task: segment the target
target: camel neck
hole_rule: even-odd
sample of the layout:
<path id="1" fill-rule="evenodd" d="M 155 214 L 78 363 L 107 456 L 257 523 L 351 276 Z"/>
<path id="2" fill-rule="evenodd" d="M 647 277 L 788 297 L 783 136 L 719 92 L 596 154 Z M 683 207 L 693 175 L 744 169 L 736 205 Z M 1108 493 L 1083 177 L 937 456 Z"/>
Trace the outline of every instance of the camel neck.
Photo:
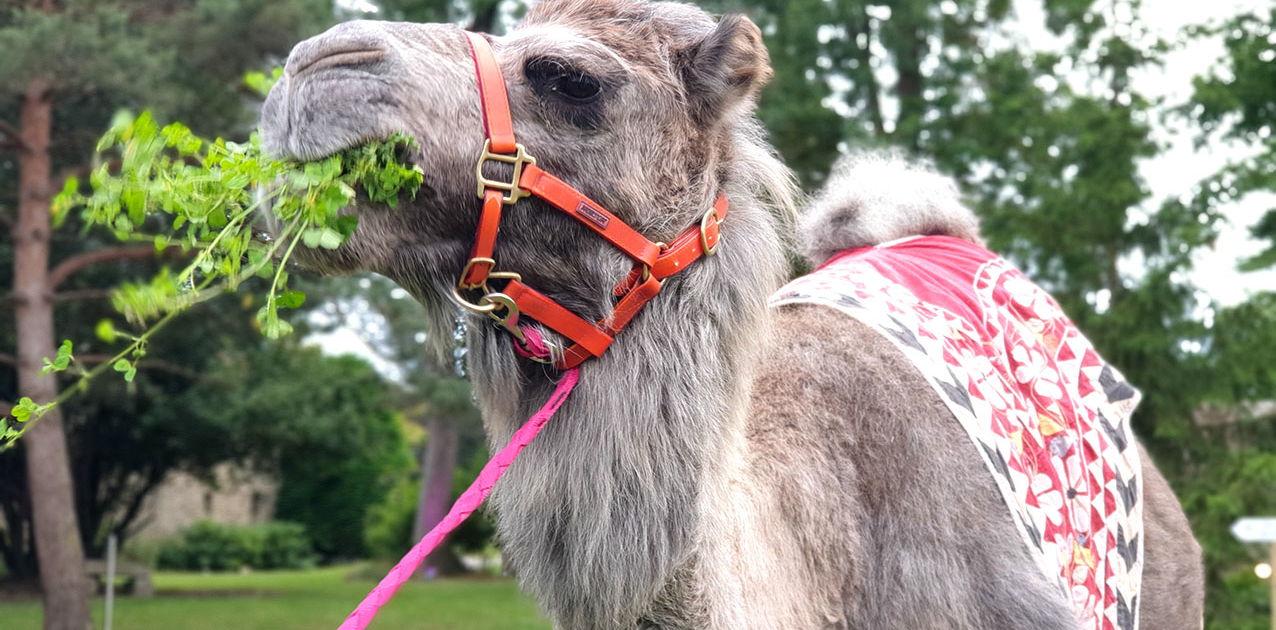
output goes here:
<path id="1" fill-rule="evenodd" d="M 780 279 L 784 258 L 766 210 L 741 202 L 723 228 L 722 251 L 667 281 L 665 288 L 623 332 L 604 356 L 582 364 L 580 384 L 556 417 L 507 474 L 492 497 L 507 563 L 563 628 L 621 625 L 636 617 L 688 562 L 705 508 L 705 487 L 719 487 L 726 460 L 739 455 L 753 368 L 767 334 L 766 298 Z M 469 351 L 474 383 L 492 447 L 505 443 L 519 422 L 543 403 L 553 386 L 550 369 L 521 363 L 510 353 L 509 340 L 487 326 L 470 332 Z"/>

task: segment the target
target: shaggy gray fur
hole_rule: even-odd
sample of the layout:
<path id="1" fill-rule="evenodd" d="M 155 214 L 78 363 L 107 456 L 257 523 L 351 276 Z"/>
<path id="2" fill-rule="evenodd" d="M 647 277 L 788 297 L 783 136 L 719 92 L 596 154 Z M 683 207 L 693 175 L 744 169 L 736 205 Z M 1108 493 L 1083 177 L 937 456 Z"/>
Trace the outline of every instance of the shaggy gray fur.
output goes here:
<path id="1" fill-rule="evenodd" d="M 800 223 L 800 247 L 803 254 L 813 265 L 818 265 L 837 253 L 849 248 L 874 245 L 913 235 L 949 235 L 980 243 L 977 218 L 962 202 L 955 182 L 935 171 L 928 164 L 907 162 L 898 152 L 861 152 L 842 158 L 835 167 L 828 185 L 812 204 Z"/>
<path id="2" fill-rule="evenodd" d="M 653 240 L 668 240 L 700 217 L 720 191 L 731 199 L 720 253 L 671 278 L 604 356 L 585 363 L 577 391 L 502 480 L 492 498 L 505 559 L 561 630 L 700 629 L 1073 629 L 1062 594 L 1038 576 L 982 464 L 946 408 L 908 362 L 878 335 L 839 315 L 808 307 L 768 310 L 766 300 L 784 278 L 783 226 L 791 221 L 796 193 L 792 178 L 765 142 L 751 109 L 771 69 L 757 27 L 741 16 L 717 21 L 690 5 L 629 0 L 544 0 L 510 36 L 491 40 L 508 82 L 517 136 L 545 169 L 577 187 Z M 264 135 L 270 149 L 309 158 L 402 128 L 419 138 L 427 181 L 417 201 L 397 209 L 361 207 L 359 231 L 336 253 L 311 252 L 306 262 L 323 272 L 377 271 L 395 279 L 423 303 L 436 323 L 431 335 L 444 348 L 457 310 L 448 297 L 468 251 L 479 209 L 471 173 L 484 136 L 469 50 L 459 30 L 446 26 L 354 21 L 299 45 L 263 110 Z M 588 319 L 610 316 L 613 286 L 632 264 L 586 228 L 534 198 L 505 210 L 496 256 L 499 268 L 519 271 L 528 283 Z M 1173 497 L 1146 461 L 1148 515 L 1148 563 L 1142 614 L 1167 630 L 1196 630 L 1201 606 L 1199 554 Z M 474 317 L 467 340 L 470 369 L 491 444 L 498 447 L 550 395 L 557 374 L 514 357 L 508 336 Z M 524 78 L 528 60 L 550 57 L 599 79 L 606 89 L 587 113 L 572 109 Z M 884 189 L 871 197 L 902 211 L 878 231 L 840 232 L 871 243 L 919 229 L 960 232 L 925 210 L 950 207 L 951 190 L 894 204 Z M 840 178 L 825 198 L 867 199 L 845 192 Z M 824 249 L 855 245 L 853 240 L 823 242 Z"/>

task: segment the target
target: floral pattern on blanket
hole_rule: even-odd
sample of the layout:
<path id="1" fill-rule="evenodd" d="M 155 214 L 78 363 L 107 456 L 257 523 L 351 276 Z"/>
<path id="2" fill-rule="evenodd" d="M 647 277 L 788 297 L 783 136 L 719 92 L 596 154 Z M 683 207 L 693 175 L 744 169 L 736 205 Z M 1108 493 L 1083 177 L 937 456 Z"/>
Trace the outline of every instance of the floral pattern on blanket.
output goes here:
<path id="1" fill-rule="evenodd" d="M 1136 630 L 1142 562 L 1142 517 L 1140 461 L 1128 421 L 1141 395 L 1112 367 L 1104 362 L 1049 295 L 1000 258 L 972 244 L 947 237 L 922 237 L 845 253 L 815 272 L 791 282 L 772 297 L 772 306 L 803 303 L 831 306 L 879 331 L 915 364 L 963 427 L 989 469 L 1026 543 L 1042 571 L 1059 585 L 1084 630 Z M 978 305 L 979 322 L 918 297 L 918 293 L 935 290 L 933 273 L 910 280 L 910 271 L 888 268 L 897 257 L 910 257 L 911 265 L 931 260 L 952 285 L 967 291 L 965 304 Z M 927 256 L 928 240 L 948 249 L 959 248 L 966 259 L 946 266 L 943 255 Z"/>

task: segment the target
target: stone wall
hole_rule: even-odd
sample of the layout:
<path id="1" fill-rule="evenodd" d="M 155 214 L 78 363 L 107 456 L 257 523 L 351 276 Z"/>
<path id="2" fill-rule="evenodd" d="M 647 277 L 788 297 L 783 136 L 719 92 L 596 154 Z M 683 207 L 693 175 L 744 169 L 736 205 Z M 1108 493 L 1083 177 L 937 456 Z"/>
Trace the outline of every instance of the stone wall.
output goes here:
<path id="1" fill-rule="evenodd" d="M 134 540 L 152 540 L 172 537 L 197 521 L 208 520 L 224 524 L 245 525 L 265 522 L 273 519 L 278 483 L 268 476 L 228 464 L 221 464 L 215 470 L 216 485 L 209 485 L 186 473 L 173 473 L 147 498 L 135 526 Z"/>

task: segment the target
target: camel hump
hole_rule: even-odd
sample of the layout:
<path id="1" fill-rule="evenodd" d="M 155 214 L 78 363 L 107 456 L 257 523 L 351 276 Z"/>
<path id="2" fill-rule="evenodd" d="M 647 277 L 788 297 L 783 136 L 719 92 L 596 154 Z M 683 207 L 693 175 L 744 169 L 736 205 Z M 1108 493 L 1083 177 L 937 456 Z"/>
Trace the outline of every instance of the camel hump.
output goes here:
<path id="1" fill-rule="evenodd" d="M 841 159 L 835 167 L 825 187 L 808 206 L 799 223 L 799 245 L 804 256 L 815 266 L 844 250 L 875 245 L 910 236 L 925 235 L 947 235 L 982 244 L 977 217 L 963 204 L 955 181 L 937 172 L 930 164 L 906 160 L 899 152 L 874 151 L 854 154 Z"/>

